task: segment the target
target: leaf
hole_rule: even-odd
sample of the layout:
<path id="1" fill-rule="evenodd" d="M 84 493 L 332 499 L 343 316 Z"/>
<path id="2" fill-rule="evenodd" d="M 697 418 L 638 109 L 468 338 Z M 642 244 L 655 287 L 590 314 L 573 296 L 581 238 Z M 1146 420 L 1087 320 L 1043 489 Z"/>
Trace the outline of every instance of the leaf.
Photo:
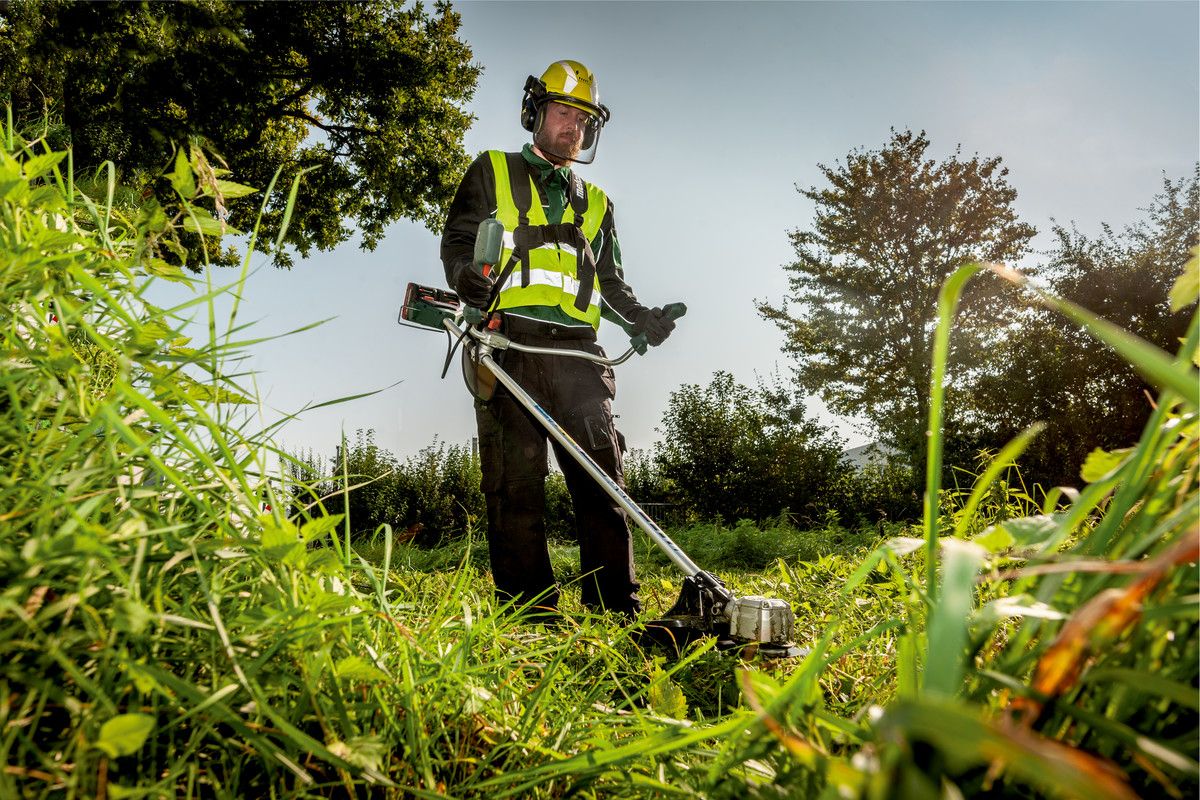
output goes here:
<path id="1" fill-rule="evenodd" d="M 1103 761 L 1082 751 L 1010 724 L 982 719 L 978 710 L 958 702 L 929 698 L 919 702 L 901 701 L 891 706 L 877 724 L 881 738 L 929 742 L 946 759 L 951 771 L 964 772 L 972 766 L 1001 766 L 1013 776 L 1056 797 L 1075 797 L 1093 800 L 1136 800 L 1137 796 Z"/>
<path id="2" fill-rule="evenodd" d="M 385 672 L 363 657 L 358 655 L 350 655 L 340 660 L 335 666 L 334 672 L 337 677 L 345 680 L 375 682 L 388 680 L 389 676 Z"/>
<path id="3" fill-rule="evenodd" d="M 24 161 L 23 170 L 26 178 L 32 180 L 40 177 L 63 160 L 66 155 L 66 151 L 60 151 L 30 157 Z"/>
<path id="4" fill-rule="evenodd" d="M 175 166 L 174 170 L 167 174 L 170 183 L 181 196 L 189 200 L 195 197 L 197 189 L 193 173 L 183 148 L 179 148 L 176 153 Z"/>
<path id="5" fill-rule="evenodd" d="M 913 537 L 894 537 L 886 541 L 885 546 L 889 549 L 897 556 L 904 556 L 912 553 L 926 546 L 926 542 L 924 539 Z"/>
<path id="6" fill-rule="evenodd" d="M 115 615 L 114 620 L 114 627 L 119 631 L 134 635 L 141 634 L 145 629 L 154 616 L 150 609 L 138 600 L 131 598 L 122 598 L 114 606 Z"/>
<path id="7" fill-rule="evenodd" d="M 239 232 L 215 218 L 204 208 L 192 208 L 190 214 L 184 218 L 183 224 L 185 229 L 191 232 L 219 237 L 227 233 L 235 234 Z"/>
<path id="8" fill-rule="evenodd" d="M 1128 458 L 1133 449 L 1128 448 L 1111 451 L 1106 451 L 1100 448 L 1096 448 L 1089 453 L 1085 460 L 1080 472 L 1081 477 L 1085 482 L 1094 483 L 1102 480 L 1108 477 L 1120 467 Z"/>
<path id="9" fill-rule="evenodd" d="M 92 746 L 103 751 L 112 758 L 130 755 L 138 751 L 143 745 L 155 725 L 155 717 L 140 713 L 131 713 L 116 716 L 104 723 L 100 730 L 99 737 Z"/>
<path id="10" fill-rule="evenodd" d="M 660 667 L 656 667 L 651 674 L 651 684 L 647 692 L 647 700 L 655 713 L 669 718 L 682 720 L 687 718 L 688 706 L 685 695 L 682 690 Z"/>
<path id="11" fill-rule="evenodd" d="M 1050 515 L 1035 515 L 1033 516 L 1003 521 L 999 527 L 1012 537 L 1014 546 L 1022 548 L 1035 547 L 1051 539 L 1058 530 L 1058 518 Z"/>
<path id="12" fill-rule="evenodd" d="M 387 752 L 387 748 L 382 739 L 376 736 L 353 737 L 345 742 L 336 740 L 329 743 L 328 748 L 330 752 L 356 767 L 382 771 L 384 757 Z"/>
<path id="13" fill-rule="evenodd" d="M 135 349 L 146 352 L 158 349 L 160 342 L 174 336 L 174 331 L 160 320 L 152 319 L 139 324 L 133 331 L 132 344 Z"/>
<path id="14" fill-rule="evenodd" d="M 192 283 L 191 279 L 185 275 L 181 268 L 162 259 L 156 258 L 149 258 L 144 263 L 144 267 L 149 274 L 169 280 L 182 283 Z"/>
<path id="15" fill-rule="evenodd" d="M 293 566 L 303 555 L 304 547 L 299 537 L 299 533 L 294 524 L 286 520 L 278 524 L 269 516 L 260 517 L 264 522 L 262 537 L 263 555 L 270 560 L 277 560 Z"/>
<path id="16" fill-rule="evenodd" d="M 1194 247 L 1192 251 L 1192 256 L 1185 264 L 1183 270 L 1174 283 L 1169 293 L 1169 298 L 1172 312 L 1177 312 L 1191 305 L 1196 304 L 1200 293 L 1200 247 Z"/>
<path id="17" fill-rule="evenodd" d="M 326 534 L 330 531 L 335 529 L 344 517 L 344 515 L 336 514 L 316 518 L 304 523 L 300 530 L 301 539 L 305 542 L 310 542 Z"/>
<path id="18" fill-rule="evenodd" d="M 999 598 L 982 606 L 975 614 L 976 623 L 988 629 L 992 628 L 1002 620 L 1015 617 L 1028 617 L 1052 620 L 1065 620 L 1066 615 L 1049 605 L 1025 594 Z"/>
<path id="19" fill-rule="evenodd" d="M 954 539 L 943 539 L 941 543 L 944 554 L 941 585 L 937 601 L 930 614 L 927 655 L 924 676 L 924 689 L 949 697 L 955 695 L 961 686 L 967 643 L 967 621 L 970 617 L 974 600 L 975 579 L 986 555 L 984 549 L 972 543 Z"/>
<path id="20" fill-rule="evenodd" d="M 971 539 L 976 544 L 982 547 L 992 554 L 1001 552 L 1013 546 L 1016 540 L 1014 536 L 1002 526 L 990 526 L 981 533 Z"/>
<path id="21" fill-rule="evenodd" d="M 221 179 L 215 181 L 218 192 L 226 199 L 230 199 L 242 197 L 257 193 L 259 190 L 252 187 Z"/>

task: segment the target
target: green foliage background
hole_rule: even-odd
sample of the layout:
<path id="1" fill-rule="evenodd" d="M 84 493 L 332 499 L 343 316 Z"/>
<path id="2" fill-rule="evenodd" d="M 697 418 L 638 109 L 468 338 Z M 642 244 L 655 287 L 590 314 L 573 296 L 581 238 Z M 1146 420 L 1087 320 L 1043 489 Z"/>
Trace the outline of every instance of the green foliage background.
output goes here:
<path id="1" fill-rule="evenodd" d="M 314 248 L 327 250 L 359 233 L 364 247 L 373 250 L 388 223 L 407 217 L 437 228 L 468 161 L 461 140 L 472 119 L 462 108 L 471 97 L 480 71 L 459 35 L 460 17 L 446 4 L 387 2 L 232 2 L 221 0 L 134 3 L 15 0 L 0 5 L 0 99 L 12 103 L 19 127 L 36 130 L 47 116 L 58 121 L 47 133 L 55 146 L 70 145 L 81 174 L 111 160 L 123 184 L 173 206 L 174 193 L 156 181 L 178 142 L 198 141 L 216 164 L 232 169 L 246 183 L 263 189 L 281 167 L 285 184 L 302 171 L 307 177 L 284 242 L 304 257 Z M 248 229 L 259 217 L 272 230 L 281 229 L 286 196 L 272 196 L 266 206 L 218 203 L 215 213 L 235 228 Z M 195 269 L 204 262 L 194 238 L 185 237 L 189 252 L 182 260 Z M 276 263 L 291 264 L 287 249 L 274 248 Z M 226 251 L 219 259 L 236 265 L 237 255 Z"/>

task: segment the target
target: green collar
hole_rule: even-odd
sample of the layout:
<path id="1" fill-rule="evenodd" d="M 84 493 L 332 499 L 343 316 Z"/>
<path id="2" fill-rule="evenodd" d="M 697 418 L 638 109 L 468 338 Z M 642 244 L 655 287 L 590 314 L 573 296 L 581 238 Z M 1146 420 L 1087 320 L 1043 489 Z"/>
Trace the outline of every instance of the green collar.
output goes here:
<path id="1" fill-rule="evenodd" d="M 568 167 L 556 167 L 533 151 L 532 145 L 527 143 L 522 150 L 522 155 L 526 161 L 539 170 L 539 176 L 543 183 L 548 182 L 550 175 L 556 173 L 558 176 L 562 186 L 568 185 L 571 172 Z"/>

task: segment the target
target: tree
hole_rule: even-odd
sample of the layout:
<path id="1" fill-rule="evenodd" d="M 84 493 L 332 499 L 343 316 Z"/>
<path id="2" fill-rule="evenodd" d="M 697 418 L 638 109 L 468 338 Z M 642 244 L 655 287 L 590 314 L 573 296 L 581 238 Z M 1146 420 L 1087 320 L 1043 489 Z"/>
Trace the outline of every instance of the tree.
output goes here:
<path id="1" fill-rule="evenodd" d="M 916 466 L 923 462 L 930 381 L 932 338 L 939 290 L 945 278 L 960 265 L 974 261 L 1010 261 L 1024 254 L 1036 230 L 1018 220 L 1012 204 L 1016 197 L 999 157 L 962 159 L 959 149 L 941 163 L 924 157 L 930 144 L 924 133 L 893 132 L 890 141 L 877 151 L 854 150 L 836 167 L 818 165 L 831 186 L 797 191 L 817 205 L 813 228 L 789 232 L 799 260 L 786 266 L 791 289 L 781 306 L 759 303 L 760 314 L 777 323 L 786 335 L 785 351 L 796 359 L 795 373 L 802 390 L 819 394 L 834 412 L 868 418 L 884 441 L 910 456 Z M 1004 315 L 1006 306 L 997 300 L 998 282 L 984 277 L 973 281 L 963 302 L 952 345 L 952 370 L 959 392 Z M 958 421 L 949 413 L 946 422 L 951 429 Z"/>
<path id="2" fill-rule="evenodd" d="M 1157 393 L 1121 358 L 1061 316 L 1033 304 L 1023 311 L 1020 324 L 997 346 L 993 369 L 981 378 L 973 397 L 979 412 L 977 437 L 996 448 L 1035 421 L 1044 421 L 1047 427 L 1020 460 L 1027 481 L 1050 486 L 1076 484 L 1085 455 L 1096 447 L 1110 449 L 1129 446 L 1136 442 L 1151 412 L 1151 400 Z M 1044 274 L 1053 292 L 1085 307 L 1167 351 L 1176 352 L 1193 310 L 1171 313 L 1167 294 L 1200 238 L 1200 162 L 1189 179 L 1172 181 L 1164 176 L 1162 188 L 1146 210 L 1147 218 L 1116 232 L 1106 223 L 1100 236 L 1091 238 L 1072 227 L 1054 226 L 1057 243 Z"/>
<path id="3" fill-rule="evenodd" d="M 663 441 L 655 444 L 655 463 L 661 480 L 669 486 L 673 498 L 704 518 L 734 521 L 743 518 L 762 520 L 786 510 L 819 519 L 825 509 L 821 501 L 838 477 L 850 469 L 841 459 L 841 442 L 815 422 L 805 418 L 803 406 L 791 392 L 778 384 L 751 389 L 735 382 L 731 374 L 719 370 L 707 388 L 688 383 L 672 393 L 662 423 Z"/>
<path id="4" fill-rule="evenodd" d="M 31 124 L 46 115 L 61 118 L 79 173 L 108 159 L 116 164 L 123 180 L 149 193 L 176 146 L 195 140 L 222 159 L 239 182 L 264 189 L 281 166 L 285 188 L 301 170 L 309 170 L 285 241 L 303 255 L 340 244 L 358 228 L 365 249 L 374 249 L 388 223 L 405 217 L 437 227 L 468 161 L 461 140 L 472 119 L 461 107 L 472 96 L 479 72 L 468 46 L 457 38 L 460 17 L 441 1 L 432 15 L 418 2 L 235 2 L 228 0 L 129 3 L 17 0 L 0 3 L 0 97 L 9 99 L 18 118 Z M 259 203 L 230 205 L 229 224 L 245 230 L 255 221 Z M 286 192 L 270 199 L 264 229 L 279 230 Z M 291 265 L 288 254 L 280 251 L 276 263 Z"/>

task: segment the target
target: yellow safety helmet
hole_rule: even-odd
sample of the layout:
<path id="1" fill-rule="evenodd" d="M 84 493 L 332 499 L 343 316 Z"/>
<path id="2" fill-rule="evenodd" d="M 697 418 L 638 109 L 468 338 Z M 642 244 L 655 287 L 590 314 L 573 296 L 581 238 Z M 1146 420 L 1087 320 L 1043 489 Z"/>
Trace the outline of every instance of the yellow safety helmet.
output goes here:
<path id="1" fill-rule="evenodd" d="M 559 102 L 586 112 L 589 116 L 580 153 L 570 160 L 589 164 L 594 157 L 600 131 L 610 117 L 609 109 L 601 104 L 594 74 L 582 63 L 572 60 L 561 60 L 553 63 L 544 71 L 540 79 L 530 75 L 525 84 L 521 110 L 521 124 L 524 129 L 536 134 L 541 127 L 545 107 L 552 102 Z"/>

